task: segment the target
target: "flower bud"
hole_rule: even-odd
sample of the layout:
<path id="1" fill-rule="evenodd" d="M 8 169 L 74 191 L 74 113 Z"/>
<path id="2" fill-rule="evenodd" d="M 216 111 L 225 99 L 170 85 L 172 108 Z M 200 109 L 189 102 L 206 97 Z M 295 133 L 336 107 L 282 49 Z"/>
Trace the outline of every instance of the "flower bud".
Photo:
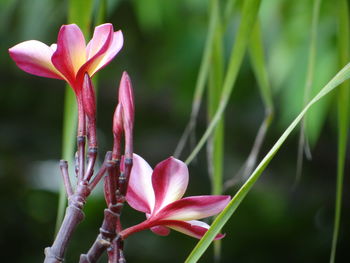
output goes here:
<path id="1" fill-rule="evenodd" d="M 132 86 L 130 78 L 126 71 L 124 71 L 120 82 L 119 93 L 119 101 L 121 104 L 123 108 L 124 125 L 125 127 L 129 127 L 132 129 L 134 125 L 134 98 Z"/>
<path id="2" fill-rule="evenodd" d="M 113 120 L 113 128 L 114 142 L 113 146 L 112 159 L 120 159 L 121 153 L 121 137 L 123 133 L 123 121 L 122 108 L 121 104 L 118 104 L 115 110 Z"/>
<path id="3" fill-rule="evenodd" d="M 130 78 L 125 70 L 120 81 L 119 92 L 119 102 L 122 107 L 123 123 L 125 135 L 125 156 L 128 158 L 132 158 L 133 146 L 132 140 L 133 138 L 134 116 L 134 99 L 132 86 Z"/>
<path id="4" fill-rule="evenodd" d="M 88 73 L 85 73 L 84 78 L 82 90 L 83 104 L 84 109 L 85 113 L 90 120 L 91 120 L 95 119 L 96 111 L 95 93 L 93 85 L 89 76 Z"/>

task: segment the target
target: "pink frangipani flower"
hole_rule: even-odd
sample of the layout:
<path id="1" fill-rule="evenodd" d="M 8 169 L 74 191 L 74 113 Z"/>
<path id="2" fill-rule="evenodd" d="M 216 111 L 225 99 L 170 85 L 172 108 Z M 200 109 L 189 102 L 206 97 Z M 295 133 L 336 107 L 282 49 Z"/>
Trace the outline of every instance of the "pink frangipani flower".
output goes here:
<path id="1" fill-rule="evenodd" d="M 16 62 L 17 66 L 26 72 L 34 75 L 51 78 L 66 80 L 78 95 L 81 91 L 85 72 L 91 77 L 99 70 L 108 64 L 120 50 L 123 45 L 123 36 L 121 31 L 114 32 L 112 24 L 107 23 L 96 27 L 92 38 L 87 45 L 83 34 L 78 26 L 74 24 L 64 25 L 61 27 L 58 35 L 57 44 L 53 44 L 49 46 L 37 40 L 31 40 L 20 43 L 9 49 L 10 56 Z"/>
<path id="2" fill-rule="evenodd" d="M 194 196 L 182 198 L 187 187 L 189 178 L 187 165 L 179 160 L 171 157 L 158 164 L 153 171 L 147 162 L 139 156 L 134 153 L 133 160 L 133 167 L 131 172 L 128 190 L 126 199 L 131 207 L 146 214 L 147 219 L 143 222 L 139 224 L 123 230 L 120 234 L 123 239 L 136 232 L 150 228 L 155 233 L 161 235 L 169 235 L 170 228 L 196 238 L 201 238 L 210 227 L 205 223 L 197 220 L 215 215 L 223 210 L 230 200 L 230 196 L 209 196 Z M 216 239 L 222 238 L 224 234 L 218 234 Z"/>

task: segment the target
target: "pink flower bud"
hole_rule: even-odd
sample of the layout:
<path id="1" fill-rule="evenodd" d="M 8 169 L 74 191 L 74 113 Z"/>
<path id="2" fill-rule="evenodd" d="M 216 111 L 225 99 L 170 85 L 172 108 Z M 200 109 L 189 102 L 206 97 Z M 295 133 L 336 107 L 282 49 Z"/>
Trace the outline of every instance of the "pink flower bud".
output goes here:
<path id="1" fill-rule="evenodd" d="M 112 159 L 120 159 L 121 153 L 121 137 L 123 133 L 123 119 L 122 108 L 121 104 L 118 104 L 115 110 L 114 116 L 113 119 L 113 128 L 114 142 L 113 146 Z"/>
<path id="2" fill-rule="evenodd" d="M 123 115 L 123 123 L 125 134 L 125 154 L 126 158 L 132 158 L 133 146 L 132 140 L 133 136 L 134 118 L 134 99 L 132 86 L 130 78 L 126 71 L 124 71 L 120 82 L 119 93 L 119 101 L 122 107 Z"/>
<path id="3" fill-rule="evenodd" d="M 85 73 L 84 78 L 82 90 L 83 104 L 84 109 L 85 113 L 90 120 L 91 120 L 95 119 L 96 111 L 95 93 L 93 85 L 89 76 L 88 73 Z"/>

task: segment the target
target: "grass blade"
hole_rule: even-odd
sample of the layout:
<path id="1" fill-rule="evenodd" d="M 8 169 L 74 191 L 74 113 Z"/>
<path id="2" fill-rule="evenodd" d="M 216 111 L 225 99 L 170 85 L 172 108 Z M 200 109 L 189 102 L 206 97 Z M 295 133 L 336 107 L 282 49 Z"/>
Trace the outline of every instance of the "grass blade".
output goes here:
<path id="1" fill-rule="evenodd" d="M 234 86 L 235 81 L 237 77 L 245 52 L 248 41 L 257 16 L 258 11 L 260 4 L 261 0 L 245 0 L 243 6 L 242 15 L 242 19 L 238 30 L 237 37 L 232 50 L 227 72 L 225 77 L 219 105 L 207 129 L 202 137 L 192 152 L 186 160 L 186 164 L 190 163 L 198 153 L 205 143 L 211 134 L 221 118 L 227 105 Z"/>
<path id="2" fill-rule="evenodd" d="M 271 149 L 259 164 L 248 179 L 238 191 L 227 206 L 217 217 L 210 228 L 198 243 L 186 260 L 185 263 L 192 263 L 197 262 L 200 257 L 205 251 L 220 230 L 230 218 L 258 179 L 285 141 L 291 133 L 300 122 L 309 109 L 313 105 L 347 79 L 350 78 L 350 62 L 330 80 L 321 90 L 305 107 L 284 132 Z"/>
<path id="3" fill-rule="evenodd" d="M 107 11 L 107 0 L 99 0 L 97 5 L 95 17 L 94 22 L 95 26 L 99 25 L 103 23 L 104 23 L 106 17 Z"/>
<path id="4" fill-rule="evenodd" d="M 316 59 L 317 39 L 317 32 L 321 2 L 321 0 L 314 0 L 313 7 L 310 39 L 309 54 L 308 58 L 307 75 L 305 83 L 304 89 L 303 108 L 310 99 L 314 76 L 315 64 Z M 297 185 L 300 179 L 302 173 L 303 159 L 303 153 L 305 148 L 307 155 L 311 158 L 310 150 L 305 133 L 307 128 L 306 121 L 306 117 L 304 117 L 301 123 L 299 138 L 298 148 L 297 167 L 296 176 L 294 185 Z"/>
<path id="5" fill-rule="evenodd" d="M 349 110 L 349 83 L 347 82 L 339 87 L 337 100 L 338 112 L 338 149 L 337 172 L 336 194 L 335 207 L 334 223 L 330 261 L 331 263 L 335 262 L 337 242 L 339 233 L 340 225 L 341 213 L 342 199 L 343 183 L 345 164 L 348 132 Z M 349 22 L 348 3 L 344 0 L 338 0 L 337 10 L 338 24 L 338 46 L 339 64 L 344 65 L 349 59 Z"/>
<path id="6" fill-rule="evenodd" d="M 274 113 L 274 109 L 272 92 L 270 83 L 268 77 L 265 60 L 263 44 L 261 32 L 261 25 L 258 19 L 253 29 L 251 39 L 250 38 L 249 50 L 250 58 L 255 76 L 257 80 L 261 97 L 265 107 L 265 115 L 264 119 L 261 124 L 259 129 L 251 151 L 247 159 L 243 172 L 242 177 L 246 179 L 252 171 L 256 164 L 256 161 L 268 129 L 272 121 Z"/>
<path id="7" fill-rule="evenodd" d="M 223 28 L 220 19 L 219 19 L 215 33 L 212 56 L 211 57 L 211 66 L 209 74 L 208 91 L 208 122 L 210 122 L 220 102 L 220 95 L 222 91 L 222 86 L 224 74 L 223 40 Z M 213 195 L 218 195 L 222 194 L 223 178 L 224 136 L 224 118 L 221 118 L 212 135 L 208 142 L 207 147 L 208 169 L 211 180 L 212 192 Z M 214 241 L 214 261 L 219 263 L 221 256 L 221 240 Z"/>
<path id="8" fill-rule="evenodd" d="M 189 136 L 194 129 L 196 124 L 196 121 L 200 107 L 205 87 L 206 81 L 207 81 L 210 62 L 213 46 L 215 33 L 219 17 L 219 7 L 218 0 L 211 0 L 210 5 L 210 18 L 207 36 L 204 50 L 199 71 L 198 76 L 196 82 L 194 96 L 192 103 L 192 107 L 189 121 L 181 137 L 173 155 L 178 159 L 187 141 Z"/>
<path id="9" fill-rule="evenodd" d="M 75 134 L 77 118 L 77 112 L 75 98 L 74 94 L 71 88 L 67 85 L 66 89 L 64 106 L 63 129 L 62 154 L 62 159 L 67 160 L 72 160 L 74 155 L 75 138 Z M 68 23 L 74 23 L 78 25 L 82 30 L 86 38 L 89 36 L 89 30 L 91 21 L 92 11 L 92 0 L 70 0 L 68 8 Z M 66 203 L 65 190 L 62 182 L 59 193 L 58 208 L 56 222 L 56 234 L 63 219 Z"/>

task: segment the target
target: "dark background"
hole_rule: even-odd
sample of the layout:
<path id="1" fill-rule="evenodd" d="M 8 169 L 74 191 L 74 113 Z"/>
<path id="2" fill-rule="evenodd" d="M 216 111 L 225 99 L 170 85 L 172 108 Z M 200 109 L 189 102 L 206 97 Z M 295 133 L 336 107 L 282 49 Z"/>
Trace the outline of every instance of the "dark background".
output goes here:
<path id="1" fill-rule="evenodd" d="M 0 226 L 1 262 L 42 262 L 43 250 L 53 239 L 57 207 L 59 182 L 60 178 L 58 165 L 61 153 L 64 82 L 32 76 L 18 69 L 7 53 L 8 48 L 22 41 L 36 39 L 48 44 L 55 42 L 59 28 L 66 20 L 67 1 L 51 0 L 0 0 L 0 69 L 1 83 L 0 106 L 0 200 L 1 207 Z M 123 70 L 127 70 L 133 81 L 136 103 L 135 152 L 143 156 L 152 166 L 172 155 L 188 120 L 194 88 L 206 34 L 208 19 L 207 13 L 208 1 L 198 0 L 167 1 L 163 0 L 134 1 L 109 1 L 106 21 L 114 24 L 115 29 L 122 29 L 125 41 L 124 47 L 111 64 L 99 73 L 98 108 L 98 133 L 101 158 L 112 145 L 111 122 L 116 101 L 117 87 Z M 335 94 L 330 94 L 313 113 L 314 122 L 309 131 L 313 156 L 312 161 L 306 161 L 300 183 L 294 188 L 296 165 L 298 133 L 294 132 L 224 228 L 226 234 L 222 246 L 222 262 L 325 262 L 329 260 L 332 234 L 335 192 L 337 143 Z M 263 1 L 260 12 L 269 75 L 273 89 L 276 115 L 262 150 L 261 159 L 301 109 L 310 31 L 312 1 L 294 0 Z M 234 177 L 248 155 L 263 115 L 264 110 L 249 60 L 245 59 L 225 116 L 225 179 Z M 167 237 L 156 236 L 148 230 L 130 237 L 126 243 L 126 255 L 128 262 L 183 262 L 198 241 L 174 231 Z M 318 90 L 336 73 L 336 12 L 331 1 L 324 0 L 321 8 L 315 76 L 315 85 Z M 102 191 L 91 194 L 85 209 L 86 219 L 78 228 L 67 254 L 67 262 L 77 262 L 80 253 L 86 252 L 97 235 L 105 206 Z M 211 189 L 204 149 L 190 166 L 190 183 L 186 195 L 209 194 Z M 347 262 L 350 239 L 349 226 L 349 156 L 345 176 L 342 220 L 336 262 Z M 123 213 L 123 225 L 127 226 L 143 221 L 144 215 L 127 207 Z M 228 57 L 239 20 L 237 11 L 230 24 L 225 43 Z M 206 126 L 206 106 L 204 101 L 196 132 L 198 140 Z M 212 262 L 212 248 L 208 250 L 199 262 Z M 242 182 L 226 192 L 233 196 Z M 191 150 L 188 146 L 181 158 L 186 159 Z"/>

